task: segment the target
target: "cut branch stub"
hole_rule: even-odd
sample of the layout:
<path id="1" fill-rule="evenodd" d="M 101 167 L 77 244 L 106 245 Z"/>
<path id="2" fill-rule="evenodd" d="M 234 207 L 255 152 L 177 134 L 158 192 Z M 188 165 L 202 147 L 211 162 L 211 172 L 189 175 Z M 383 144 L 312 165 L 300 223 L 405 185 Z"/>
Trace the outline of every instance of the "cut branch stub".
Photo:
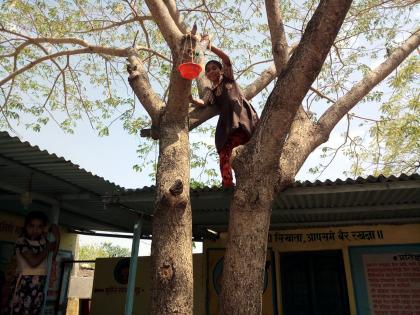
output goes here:
<path id="1" fill-rule="evenodd" d="M 183 185 L 182 181 L 178 179 L 179 180 L 176 180 L 174 184 L 173 184 L 169 190 L 170 192 L 173 196 L 177 196 L 181 194 L 182 194 L 183 190 Z"/>
<path id="2" fill-rule="evenodd" d="M 160 281 L 165 284 L 169 284 L 173 278 L 175 273 L 174 270 L 173 263 L 167 261 L 163 263 L 158 272 Z"/>
<path id="3" fill-rule="evenodd" d="M 151 138 L 155 140 L 158 140 L 159 138 L 160 137 L 158 128 L 154 126 L 150 127 L 152 128 L 142 129 L 140 132 L 140 136 L 142 137 Z"/>

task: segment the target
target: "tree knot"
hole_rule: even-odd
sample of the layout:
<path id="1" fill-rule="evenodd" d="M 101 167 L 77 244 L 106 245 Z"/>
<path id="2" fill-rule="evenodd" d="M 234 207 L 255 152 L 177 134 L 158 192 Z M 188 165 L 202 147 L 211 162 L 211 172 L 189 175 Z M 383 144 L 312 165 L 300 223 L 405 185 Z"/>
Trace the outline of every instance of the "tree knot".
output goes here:
<path id="1" fill-rule="evenodd" d="M 173 196 L 177 196 L 181 194 L 182 194 L 183 190 L 183 184 L 181 180 L 179 179 L 178 178 L 172 186 L 171 186 L 169 190 L 170 192 Z"/>
<path id="2" fill-rule="evenodd" d="M 168 284 L 172 279 L 174 275 L 174 271 L 173 264 L 170 262 L 164 262 L 161 267 L 160 267 L 158 272 L 160 281 L 165 284 Z"/>
<path id="3" fill-rule="evenodd" d="M 131 86 L 131 82 L 135 80 L 139 77 L 139 74 L 137 70 L 137 66 L 135 65 L 128 64 L 127 67 L 127 71 L 129 74 L 128 80 Z"/>

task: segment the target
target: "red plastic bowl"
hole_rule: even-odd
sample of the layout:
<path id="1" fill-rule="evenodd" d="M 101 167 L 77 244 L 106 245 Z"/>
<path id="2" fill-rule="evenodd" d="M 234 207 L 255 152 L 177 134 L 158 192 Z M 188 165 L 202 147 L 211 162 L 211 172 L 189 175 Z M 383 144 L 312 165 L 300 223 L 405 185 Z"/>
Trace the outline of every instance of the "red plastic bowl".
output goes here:
<path id="1" fill-rule="evenodd" d="M 202 71 L 202 67 L 198 64 L 190 62 L 186 62 L 188 63 L 183 63 L 179 65 L 178 69 L 182 77 L 186 79 L 191 80 L 195 79 L 200 73 Z"/>

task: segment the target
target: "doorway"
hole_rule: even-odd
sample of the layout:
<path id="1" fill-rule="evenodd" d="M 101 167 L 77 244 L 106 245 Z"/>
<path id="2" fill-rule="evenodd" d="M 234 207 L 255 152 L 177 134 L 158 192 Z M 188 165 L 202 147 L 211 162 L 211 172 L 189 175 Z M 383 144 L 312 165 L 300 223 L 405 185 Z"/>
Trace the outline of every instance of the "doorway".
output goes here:
<path id="1" fill-rule="evenodd" d="M 345 274 L 342 253 L 341 251 L 317 251 L 315 252 L 302 252 L 284 253 L 280 254 L 283 315 L 350 315 Z"/>

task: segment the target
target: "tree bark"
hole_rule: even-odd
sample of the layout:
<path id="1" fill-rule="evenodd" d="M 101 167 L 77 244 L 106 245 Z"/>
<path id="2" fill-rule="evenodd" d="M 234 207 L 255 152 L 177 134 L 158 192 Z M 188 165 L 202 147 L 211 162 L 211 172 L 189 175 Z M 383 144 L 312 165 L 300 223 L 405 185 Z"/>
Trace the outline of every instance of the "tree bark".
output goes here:
<path id="1" fill-rule="evenodd" d="M 157 174 L 157 193 L 155 211 L 153 220 L 152 261 L 152 293 L 151 314 L 192 314 L 193 308 L 192 232 L 192 219 L 189 192 L 189 152 L 188 105 L 187 96 L 191 88 L 190 81 L 182 79 L 174 68 L 172 72 L 168 104 L 165 109 L 160 122 L 159 156 Z"/>
<path id="2" fill-rule="evenodd" d="M 286 38 L 282 16 L 280 8 L 280 2 L 277 0 L 265 0 L 266 10 L 272 45 L 272 52 L 277 73 L 281 73 L 288 60 L 288 46 Z"/>
<path id="3" fill-rule="evenodd" d="M 224 263 L 220 311 L 222 315 L 243 314 L 261 314 L 263 279 L 272 202 L 275 194 L 275 188 L 281 190 L 288 185 L 289 181 L 280 179 L 280 174 L 288 178 L 294 178 L 294 174 L 290 173 L 294 168 L 279 170 L 279 159 L 290 135 L 292 123 L 303 99 L 318 74 L 339 30 L 351 3 L 351 0 L 326 0 L 321 1 L 306 29 L 301 41 L 278 80 L 263 111 L 260 122 L 251 140 L 245 145 L 235 149 L 233 155 L 233 164 L 237 180 L 237 184 L 231 205 L 227 248 Z"/>
<path id="4" fill-rule="evenodd" d="M 159 128 L 159 156 L 157 170 L 157 174 L 155 211 L 153 219 L 153 234 L 151 254 L 152 258 L 152 279 L 151 314 L 161 315 L 176 314 L 192 314 L 193 309 L 192 229 L 192 218 L 189 191 L 190 168 L 189 161 L 189 135 L 188 116 L 189 104 L 188 99 L 191 89 L 191 81 L 183 79 L 177 71 L 177 67 L 182 62 L 183 44 L 185 40 L 192 40 L 184 37 L 172 17 L 168 7 L 161 0 L 145 0 L 172 52 L 173 66 L 170 79 L 170 87 L 168 97 L 168 102 L 160 115 Z"/>

